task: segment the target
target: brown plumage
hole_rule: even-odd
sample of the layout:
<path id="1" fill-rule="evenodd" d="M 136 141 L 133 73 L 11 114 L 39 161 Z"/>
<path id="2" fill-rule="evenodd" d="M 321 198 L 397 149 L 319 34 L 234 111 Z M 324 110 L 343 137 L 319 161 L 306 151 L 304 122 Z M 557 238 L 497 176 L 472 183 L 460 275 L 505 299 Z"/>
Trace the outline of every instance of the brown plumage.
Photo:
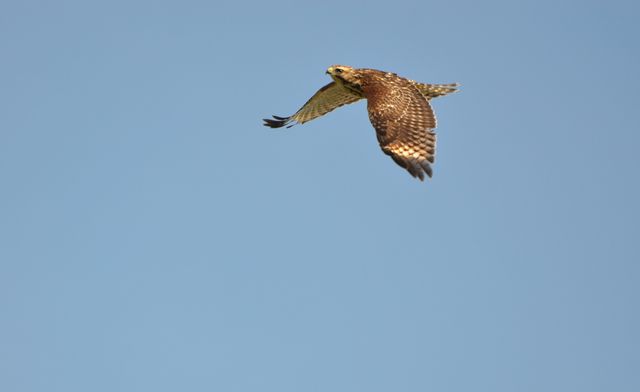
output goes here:
<path id="1" fill-rule="evenodd" d="M 424 180 L 424 173 L 431 177 L 433 173 L 431 166 L 435 157 L 436 136 L 433 130 L 436 128 L 436 119 L 430 104 L 430 99 L 457 91 L 458 84 L 446 84 L 442 85 L 424 84 L 401 77 L 395 74 L 371 69 L 356 69 L 346 66 L 336 65 L 328 68 L 327 73 L 335 80 L 323 87 L 302 106 L 296 113 L 289 117 L 273 116 L 273 119 L 264 119 L 265 125 L 274 128 L 305 123 L 323 115 L 341 106 L 355 102 L 361 99 L 367 99 L 367 106 L 370 121 L 376 131 L 379 143 L 384 153 L 390 156 L 396 163 L 404 168 L 414 177 Z"/>

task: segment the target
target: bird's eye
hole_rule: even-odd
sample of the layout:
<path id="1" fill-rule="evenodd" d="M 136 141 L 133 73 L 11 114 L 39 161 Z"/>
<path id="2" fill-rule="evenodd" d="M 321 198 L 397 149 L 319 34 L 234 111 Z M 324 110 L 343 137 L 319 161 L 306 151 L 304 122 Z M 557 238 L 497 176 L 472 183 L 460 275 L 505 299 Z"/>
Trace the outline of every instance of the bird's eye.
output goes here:
<path id="1" fill-rule="evenodd" d="M 340 68 L 336 68 L 335 71 L 338 73 L 342 73 L 343 71 L 344 70 Z"/>

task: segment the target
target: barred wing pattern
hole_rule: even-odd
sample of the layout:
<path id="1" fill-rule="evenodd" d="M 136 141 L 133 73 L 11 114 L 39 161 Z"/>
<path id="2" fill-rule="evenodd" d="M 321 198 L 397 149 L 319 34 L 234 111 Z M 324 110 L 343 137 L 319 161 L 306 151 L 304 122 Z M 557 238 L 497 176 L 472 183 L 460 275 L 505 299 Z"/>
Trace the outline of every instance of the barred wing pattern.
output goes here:
<path id="1" fill-rule="evenodd" d="M 332 111 L 341 106 L 356 102 L 364 97 L 350 90 L 336 84 L 336 82 L 332 82 L 319 89 L 294 115 L 287 117 L 273 116 L 273 119 L 264 119 L 265 125 L 273 128 L 277 128 L 285 126 L 290 127 L 298 123 L 302 124 Z"/>
<path id="2" fill-rule="evenodd" d="M 432 109 L 424 94 L 409 81 L 394 75 L 385 75 L 385 83 L 378 83 L 374 89 L 365 95 L 368 101 L 368 109 L 370 121 L 376 130 L 378 140 L 384 153 L 390 156 L 399 165 L 404 168 L 414 177 L 424 180 L 424 174 L 431 177 L 433 173 L 430 164 L 434 162 L 435 156 L 436 136 L 433 130 L 436 126 L 436 119 Z"/>

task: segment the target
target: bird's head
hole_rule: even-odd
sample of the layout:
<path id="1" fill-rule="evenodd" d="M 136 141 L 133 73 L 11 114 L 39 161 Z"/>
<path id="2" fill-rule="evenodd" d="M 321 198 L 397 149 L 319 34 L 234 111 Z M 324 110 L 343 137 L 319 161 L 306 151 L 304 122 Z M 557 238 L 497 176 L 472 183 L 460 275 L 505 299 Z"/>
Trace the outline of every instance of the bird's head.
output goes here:
<path id="1" fill-rule="evenodd" d="M 330 75 L 335 82 L 343 85 L 346 87 L 359 92 L 361 91 L 361 77 L 359 73 L 353 68 L 349 66 L 339 65 L 332 65 L 327 69 L 326 73 Z"/>

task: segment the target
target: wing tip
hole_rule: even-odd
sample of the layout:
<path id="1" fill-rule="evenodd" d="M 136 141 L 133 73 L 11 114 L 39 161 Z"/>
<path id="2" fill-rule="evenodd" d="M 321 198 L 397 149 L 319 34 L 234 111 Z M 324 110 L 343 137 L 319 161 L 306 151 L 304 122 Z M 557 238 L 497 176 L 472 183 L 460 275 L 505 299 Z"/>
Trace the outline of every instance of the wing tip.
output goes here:
<path id="1" fill-rule="evenodd" d="M 424 160 L 420 162 L 422 170 L 426 173 L 429 178 L 432 178 L 433 174 L 433 170 L 429 162 L 430 161 Z"/>
<path id="2" fill-rule="evenodd" d="M 390 154 L 386 151 L 385 151 L 397 164 L 409 172 L 412 177 L 416 178 L 421 181 L 425 181 L 425 173 L 428 178 L 432 178 L 433 174 L 433 170 L 431 165 L 428 160 L 417 160 L 399 156 L 394 154 Z"/>
<path id="3" fill-rule="evenodd" d="M 421 181 L 425 181 L 425 173 L 428 178 L 432 178 L 433 174 L 433 170 L 429 162 L 425 161 L 418 162 L 414 161 L 410 161 L 406 168 L 413 177 L 418 179 Z"/>
<path id="4" fill-rule="evenodd" d="M 273 115 L 271 119 L 263 119 L 264 123 L 263 125 L 266 126 L 273 128 L 280 128 L 287 125 L 287 129 L 296 124 L 293 124 L 289 125 L 292 121 L 291 117 L 282 117 Z"/>

